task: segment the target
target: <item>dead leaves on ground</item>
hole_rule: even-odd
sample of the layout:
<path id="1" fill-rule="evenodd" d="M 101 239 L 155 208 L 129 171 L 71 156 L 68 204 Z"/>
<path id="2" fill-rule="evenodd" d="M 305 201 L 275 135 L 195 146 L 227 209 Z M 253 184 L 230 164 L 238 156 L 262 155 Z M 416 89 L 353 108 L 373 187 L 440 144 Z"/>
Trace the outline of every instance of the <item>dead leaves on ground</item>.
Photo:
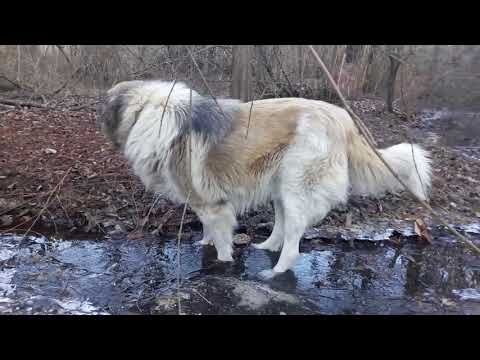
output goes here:
<path id="1" fill-rule="evenodd" d="M 418 217 L 415 221 L 414 226 L 414 230 L 421 240 L 424 241 L 429 242 L 427 243 L 432 244 L 433 240 L 431 234 L 430 234 L 426 225 L 423 219 L 419 218 Z"/>

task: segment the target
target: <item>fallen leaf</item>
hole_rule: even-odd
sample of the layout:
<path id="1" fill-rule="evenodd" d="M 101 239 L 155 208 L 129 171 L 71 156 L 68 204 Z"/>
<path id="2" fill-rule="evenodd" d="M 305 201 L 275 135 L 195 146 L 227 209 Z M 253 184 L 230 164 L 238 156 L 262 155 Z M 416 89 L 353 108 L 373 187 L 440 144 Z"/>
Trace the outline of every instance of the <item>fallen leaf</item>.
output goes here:
<path id="1" fill-rule="evenodd" d="M 427 227 L 425 223 L 422 219 L 419 218 L 415 220 L 414 229 L 415 233 L 423 240 L 429 242 L 427 243 L 432 244 L 432 237 L 430 233 L 428 231 Z"/>
<path id="2" fill-rule="evenodd" d="M 175 213 L 175 210 L 173 209 L 169 209 L 168 211 L 164 213 L 160 220 L 158 221 L 158 225 L 156 230 L 155 231 L 156 233 L 160 233 L 161 232 L 163 227 L 170 219 Z M 144 220 L 145 225 L 148 220 L 148 218 L 146 218 L 146 221 L 144 218 Z"/>
<path id="3" fill-rule="evenodd" d="M 32 220 L 32 217 L 30 216 L 21 216 L 21 218 L 20 218 L 22 222 L 26 223 Z"/>
<path id="4" fill-rule="evenodd" d="M 245 234 L 236 234 L 234 237 L 233 242 L 234 244 L 239 245 L 243 245 L 247 244 L 251 242 L 251 239 L 249 235 Z"/>
<path id="5" fill-rule="evenodd" d="M 127 239 L 132 240 L 137 240 L 141 239 L 145 236 L 143 231 L 141 230 L 136 230 L 131 232 L 127 235 Z"/>
<path id="6" fill-rule="evenodd" d="M 346 227 L 348 228 L 352 226 L 352 213 L 350 212 L 348 212 L 346 216 L 345 224 L 345 228 Z"/>
<path id="7" fill-rule="evenodd" d="M 414 263 L 416 263 L 415 259 L 412 257 L 408 255 L 404 254 L 400 255 L 405 258 Z"/>
<path id="8" fill-rule="evenodd" d="M 12 224 L 13 222 L 13 217 L 10 215 L 4 215 L 0 217 L 0 222 L 1 226 L 8 226 Z"/>
<path id="9" fill-rule="evenodd" d="M 443 304 L 441 305 L 450 306 L 455 306 L 456 304 L 455 302 L 446 298 L 442 298 L 441 303 Z"/>
<path id="10" fill-rule="evenodd" d="M 364 264 L 360 264 L 352 269 L 352 270 L 361 272 L 376 273 L 378 272 L 372 267 L 368 265 Z"/>

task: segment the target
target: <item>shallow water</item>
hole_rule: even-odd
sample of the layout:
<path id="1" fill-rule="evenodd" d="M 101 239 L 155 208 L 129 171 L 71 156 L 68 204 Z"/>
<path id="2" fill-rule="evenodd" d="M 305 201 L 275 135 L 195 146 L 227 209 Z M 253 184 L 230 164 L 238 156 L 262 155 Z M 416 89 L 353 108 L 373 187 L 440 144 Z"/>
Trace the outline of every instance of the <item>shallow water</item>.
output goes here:
<path id="1" fill-rule="evenodd" d="M 480 161 L 480 113 L 457 111 L 444 110 L 426 110 L 422 112 L 420 116 L 423 122 L 424 128 L 418 131 L 421 139 L 423 133 L 427 130 L 431 138 L 435 144 L 449 147 L 460 153 L 464 156 L 473 160 Z"/>
<path id="2" fill-rule="evenodd" d="M 345 241 L 330 242 L 305 240 L 302 246 L 302 255 L 294 269 L 268 282 L 260 280 L 257 276 L 258 272 L 274 265 L 279 256 L 250 246 L 236 247 L 235 262 L 227 265 L 217 262 L 214 248 L 193 245 L 197 237 L 184 239 L 181 244 L 181 288 L 177 294 L 177 245 L 174 239 L 113 240 L 60 240 L 41 237 L 23 237 L 12 235 L 5 235 L 0 238 L 0 312 L 18 314 L 177 314 L 179 297 L 182 313 L 191 314 L 455 314 L 480 314 L 480 258 L 467 254 L 460 244 L 438 238 L 433 245 L 425 246 L 404 238 L 401 245 L 393 245 L 386 241 L 357 241 L 352 249 Z"/>

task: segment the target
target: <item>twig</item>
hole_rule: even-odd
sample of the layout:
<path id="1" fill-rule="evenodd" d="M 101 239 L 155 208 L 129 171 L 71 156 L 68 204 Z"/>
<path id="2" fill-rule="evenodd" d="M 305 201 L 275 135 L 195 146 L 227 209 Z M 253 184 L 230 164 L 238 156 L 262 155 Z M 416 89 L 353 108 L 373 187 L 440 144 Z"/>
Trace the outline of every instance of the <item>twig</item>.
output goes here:
<path id="1" fill-rule="evenodd" d="M 172 93 L 175 85 L 176 85 L 177 80 L 176 78 L 173 82 L 172 87 L 167 97 L 165 105 L 164 105 L 162 114 L 160 122 L 159 132 L 159 136 L 160 136 L 163 122 L 164 117 L 169 100 Z"/>
<path id="2" fill-rule="evenodd" d="M 181 307 L 180 292 L 181 278 L 181 249 L 180 245 L 182 232 L 186 211 L 192 190 L 190 189 L 188 193 L 186 198 L 181 220 L 178 234 L 177 247 L 177 293 L 178 311 L 179 315 L 182 314 Z M 193 181 L 191 171 L 191 158 L 192 154 L 191 137 L 192 115 L 193 117 L 192 108 L 192 91 L 190 88 L 189 110 L 190 120 L 189 124 L 190 128 L 189 137 L 189 160 L 188 158 L 189 177 L 187 181 L 191 181 L 193 186 Z"/>
<path id="3" fill-rule="evenodd" d="M 211 89 L 199 66 L 193 55 L 193 54 L 189 47 L 186 47 L 191 59 L 194 64 L 194 65 L 199 73 L 200 76 L 210 95 L 222 113 L 225 118 L 227 118 L 227 116 L 218 102 Z"/>
<path id="4" fill-rule="evenodd" d="M 18 209 L 23 207 L 29 203 L 29 201 L 25 201 L 27 202 L 24 202 L 20 204 L 13 207 L 7 209 L 1 212 L 0 211 L 0 216 L 1 216 L 10 212 L 11 211 Z"/>
<path id="5" fill-rule="evenodd" d="M 16 82 L 10 79 L 3 74 L 0 74 L 0 78 L 4 79 L 5 80 L 11 84 L 18 89 L 22 89 L 22 87 Z"/>
<path id="6" fill-rule="evenodd" d="M 422 190 L 425 197 L 426 197 L 427 192 L 420 175 L 419 172 L 415 158 L 413 143 L 410 139 L 412 157 L 416 171 L 418 178 L 422 187 Z"/>
<path id="7" fill-rule="evenodd" d="M 260 54 L 262 57 L 262 63 L 270 78 L 274 93 L 274 95 L 276 98 L 277 90 L 281 90 L 285 88 L 285 87 L 280 85 L 278 81 L 275 77 L 272 69 L 267 58 L 266 54 L 261 49 Z"/>
<path id="8" fill-rule="evenodd" d="M 346 100 L 343 96 L 335 82 L 332 76 L 319 56 L 312 46 L 310 44 L 309 48 L 313 53 L 314 56 L 319 63 L 320 66 L 325 73 L 327 78 L 334 88 L 341 101 L 344 105 L 346 109 L 352 116 L 356 125 L 357 125 L 366 139 L 375 145 L 377 145 L 373 137 L 368 129 L 363 123 L 360 118 L 356 115 L 348 104 Z"/>
<path id="9" fill-rule="evenodd" d="M 70 59 L 66 53 L 64 49 L 64 46 L 62 45 L 55 45 L 57 48 L 62 54 L 68 63 L 72 66 L 73 66 L 73 65 Z"/>
<path id="10" fill-rule="evenodd" d="M 410 113 L 409 109 L 407 105 L 406 98 L 404 92 L 404 77 L 406 69 L 404 65 L 400 71 L 400 88 L 401 98 L 404 108 L 407 118 L 407 120 L 410 120 Z"/>
<path id="11" fill-rule="evenodd" d="M 76 106 L 66 109 L 69 111 L 78 111 L 88 107 L 93 106 L 93 105 L 98 103 L 99 101 L 96 100 L 83 105 Z"/>
<path id="12" fill-rule="evenodd" d="M 70 172 L 73 167 L 70 167 L 66 172 L 62 179 L 60 181 L 55 187 L 50 194 L 40 212 L 39 212 L 27 231 L 23 234 L 24 239 L 30 231 L 34 226 L 42 214 L 47 208 L 51 198 L 53 196 L 63 183 L 65 179 Z"/>
<path id="13" fill-rule="evenodd" d="M 310 44 L 309 48 L 329 80 L 346 109 L 352 114 L 352 118 L 359 131 L 364 137 L 368 145 L 395 178 L 411 195 L 416 200 L 426 208 L 436 218 L 456 236 L 478 254 L 480 255 L 480 248 L 479 248 L 465 236 L 461 234 L 440 217 L 440 216 L 430 205 L 420 198 L 405 184 L 377 150 L 372 136 L 362 121 L 351 109 L 345 100 L 325 65 L 313 47 Z"/>
<path id="14" fill-rule="evenodd" d="M 15 110 L 16 109 L 10 109 L 0 112 L 0 115 L 6 114 L 11 112 Z"/>
<path id="15" fill-rule="evenodd" d="M 194 289 L 191 290 L 196 293 L 198 295 L 210 305 L 212 306 L 215 305 L 211 302 L 201 294 L 198 290 Z"/>
<path id="16" fill-rule="evenodd" d="M 249 116 L 247 125 L 246 134 L 245 138 L 248 138 L 248 134 L 250 125 L 251 117 L 253 106 L 254 101 L 252 99 L 251 104 L 249 112 Z"/>
<path id="17" fill-rule="evenodd" d="M 3 104 L 15 106 L 21 107 L 19 106 L 34 107 L 49 109 L 51 108 L 42 104 L 25 101 L 17 101 L 6 99 L 0 99 L 0 103 Z"/>
<path id="18" fill-rule="evenodd" d="M 74 78 L 78 72 L 84 68 L 84 66 L 79 66 L 66 81 L 59 87 L 50 94 L 50 96 L 52 96 L 57 94 L 63 90 Z"/>
<path id="19" fill-rule="evenodd" d="M 4 108 L 9 109 L 6 111 L 10 111 L 15 109 L 15 106 L 3 104 L 0 104 L 1 107 Z"/>
<path id="20" fill-rule="evenodd" d="M 247 125 L 246 136 L 245 138 L 248 138 L 249 129 L 250 125 L 251 117 L 253 106 L 253 104 L 255 100 L 254 99 L 251 101 L 251 105 L 250 108 L 248 121 Z M 265 86 L 260 96 L 260 100 L 262 98 L 266 90 L 266 88 Z"/>
<path id="21" fill-rule="evenodd" d="M 187 55 L 183 55 L 175 58 L 173 59 L 167 55 L 168 60 L 161 63 L 156 62 L 149 64 L 148 64 L 142 69 L 129 73 L 129 75 L 134 76 L 132 77 L 137 77 L 145 73 L 150 70 L 156 70 L 156 69 L 165 65 L 169 63 L 172 64 L 175 62 L 182 62 L 191 56 L 188 53 Z M 222 48 L 226 50 L 226 48 L 222 46 L 218 45 L 210 45 L 198 50 L 192 53 L 195 55 L 199 53 L 203 52 L 212 48 Z"/>
<path id="22" fill-rule="evenodd" d="M 403 64 L 408 65 L 409 63 L 407 62 L 403 59 L 402 59 L 396 55 L 392 53 L 389 53 L 388 56 Z"/>
<path id="23" fill-rule="evenodd" d="M 159 194 L 155 194 L 154 196 L 154 200 L 151 205 L 148 211 L 146 216 L 145 217 L 142 221 L 141 224 L 142 228 L 141 229 L 143 232 L 144 227 L 148 221 L 151 213 L 154 207 L 160 198 L 160 196 Z"/>
<path id="24" fill-rule="evenodd" d="M 190 191 L 188 192 L 183 211 L 181 221 L 177 238 L 177 279 L 176 277 L 177 285 L 177 296 L 178 310 L 178 314 L 181 315 L 182 314 L 181 307 L 180 293 L 181 279 L 181 245 L 180 247 L 183 227 L 183 224 L 191 192 Z"/>
<path id="25" fill-rule="evenodd" d="M 290 96 L 294 96 L 295 91 L 286 73 L 283 68 L 283 66 L 278 55 L 276 51 L 274 51 L 275 57 L 279 65 L 280 69 L 280 70 L 282 73 L 282 74 L 286 80 L 288 87 L 288 92 Z"/>

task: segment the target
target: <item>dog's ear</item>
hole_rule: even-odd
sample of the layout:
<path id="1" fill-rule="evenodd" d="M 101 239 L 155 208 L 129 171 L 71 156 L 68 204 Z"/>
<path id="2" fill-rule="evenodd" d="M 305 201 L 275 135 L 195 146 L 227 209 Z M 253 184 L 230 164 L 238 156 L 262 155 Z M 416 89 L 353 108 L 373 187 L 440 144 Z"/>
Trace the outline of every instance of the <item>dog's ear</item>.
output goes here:
<path id="1" fill-rule="evenodd" d="M 100 106 L 97 110 L 97 122 L 105 134 L 116 146 L 120 146 L 120 145 L 116 136 L 116 132 L 120 125 L 123 117 L 123 112 L 127 105 L 127 98 L 123 95 L 117 95 L 115 96 L 109 96 Z"/>
<path id="2" fill-rule="evenodd" d="M 122 116 L 124 111 L 128 105 L 128 92 L 136 87 L 140 86 L 145 82 L 136 80 L 137 81 L 124 81 L 117 84 L 107 92 L 106 97 L 97 110 L 97 123 L 108 133 L 114 134 L 118 128 L 122 120 Z"/>

